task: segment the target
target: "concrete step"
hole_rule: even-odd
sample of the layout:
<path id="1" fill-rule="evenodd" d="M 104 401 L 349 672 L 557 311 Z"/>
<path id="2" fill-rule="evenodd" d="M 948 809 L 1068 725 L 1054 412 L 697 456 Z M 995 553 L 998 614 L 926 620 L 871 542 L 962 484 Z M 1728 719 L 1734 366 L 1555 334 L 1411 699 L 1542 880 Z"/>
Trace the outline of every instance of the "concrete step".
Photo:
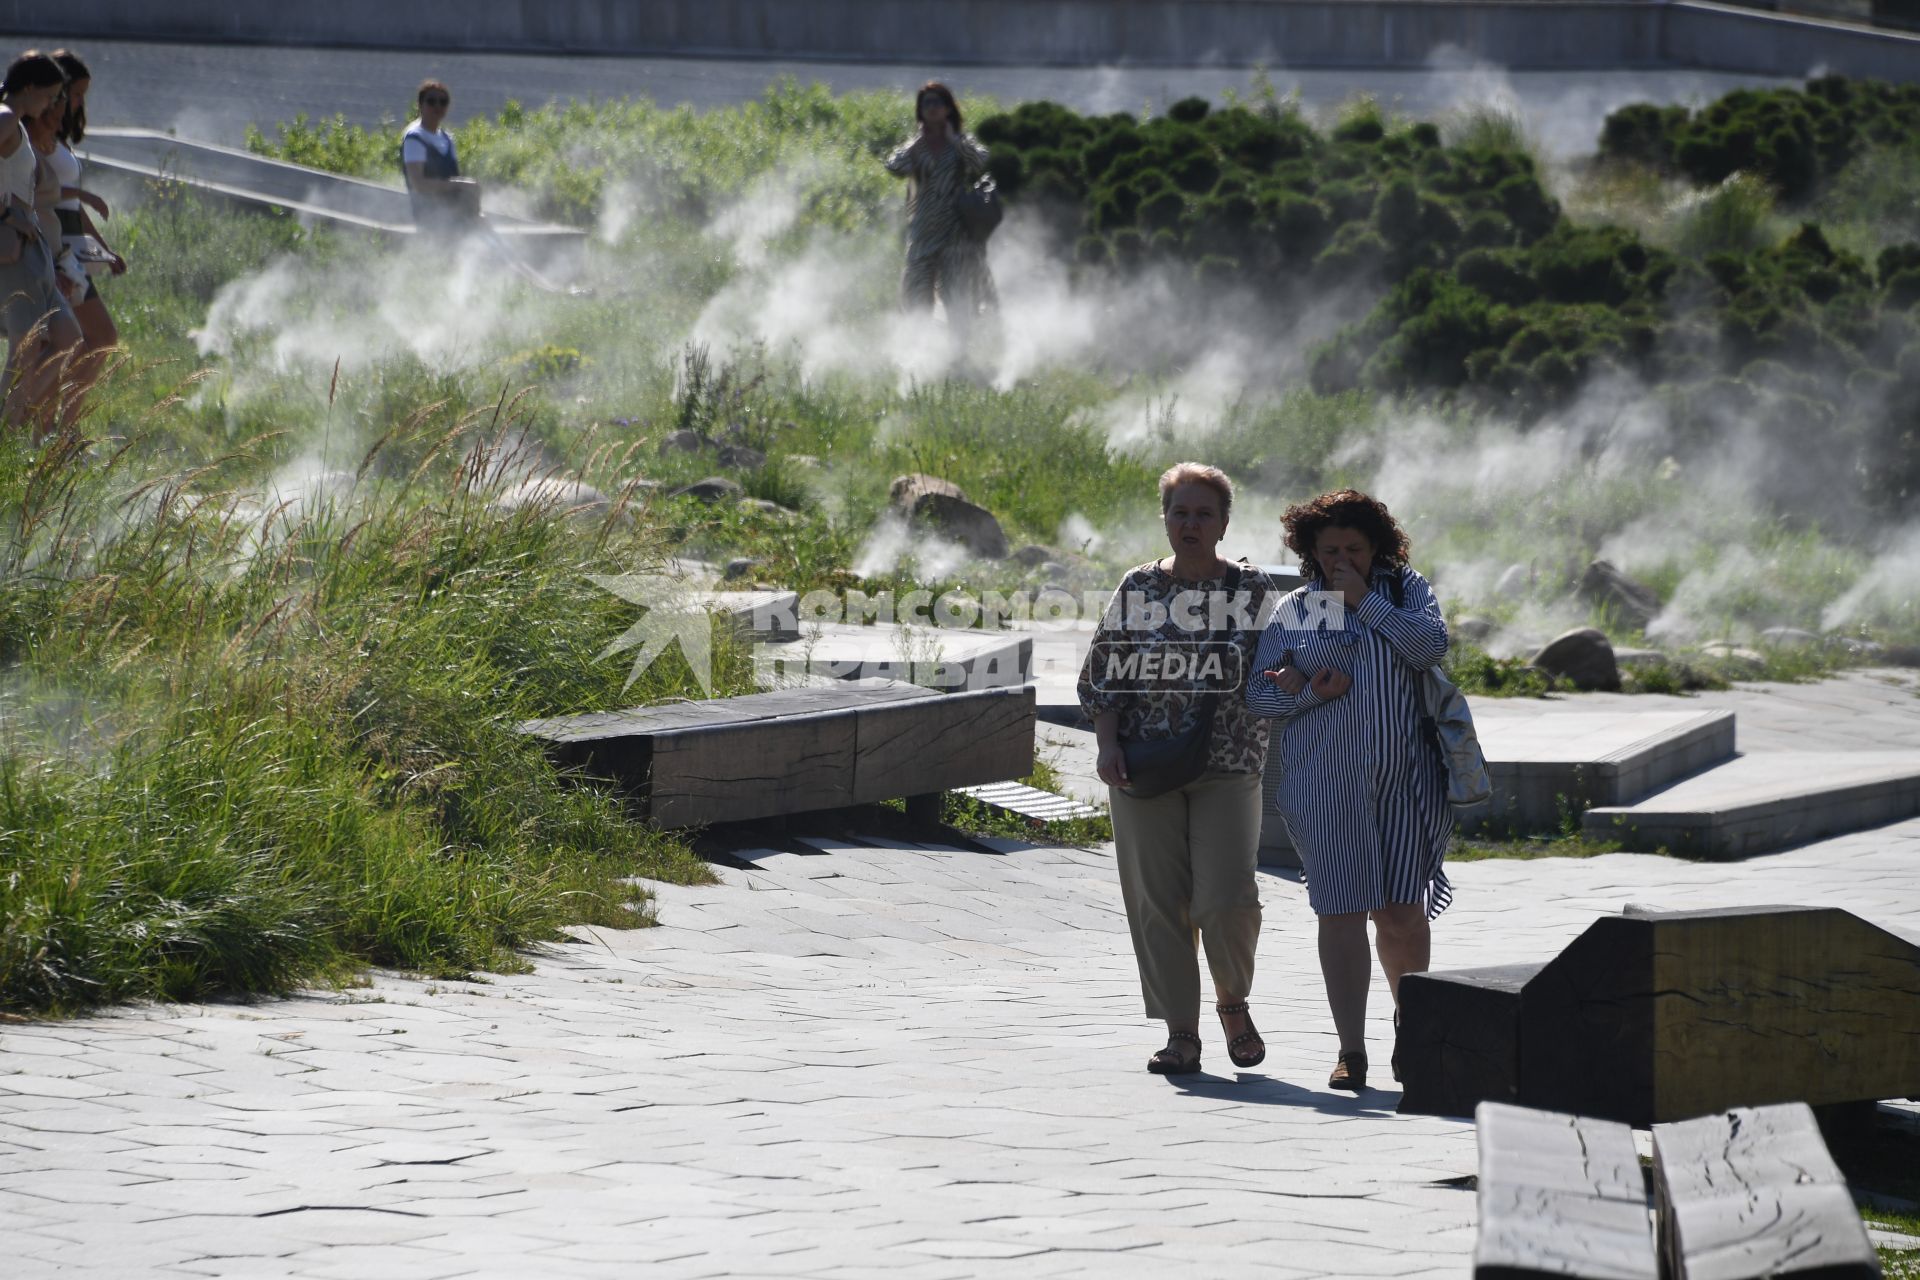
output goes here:
<path id="1" fill-rule="evenodd" d="M 1920 753 L 1910 752 L 1777 752 L 1743 756 L 1667 788 L 1634 804 L 1592 808 L 1584 815 L 1583 830 L 1594 839 L 1620 839 L 1628 850 L 1660 850 L 1718 859 L 1736 859 L 1818 839 L 1888 824 L 1920 813 Z"/>
<path id="2" fill-rule="evenodd" d="M 1495 787 L 1494 801 L 1460 823 L 1462 830 L 1513 833 L 1556 831 L 1569 815 L 1592 807 L 1628 804 L 1733 756 L 1736 718 L 1729 711 L 1635 710 L 1628 704 L 1617 710 L 1567 711 L 1531 700 L 1474 698 L 1471 705 Z M 1269 755 L 1264 791 L 1261 858 L 1265 865 L 1299 866 L 1272 799 L 1279 780 L 1278 752 Z"/>

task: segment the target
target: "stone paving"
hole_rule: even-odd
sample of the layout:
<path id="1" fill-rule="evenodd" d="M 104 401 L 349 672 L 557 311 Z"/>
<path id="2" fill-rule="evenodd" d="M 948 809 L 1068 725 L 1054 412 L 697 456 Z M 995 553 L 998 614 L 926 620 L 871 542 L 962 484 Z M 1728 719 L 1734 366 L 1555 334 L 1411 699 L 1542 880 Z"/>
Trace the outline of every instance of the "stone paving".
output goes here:
<path id="1" fill-rule="evenodd" d="M 276 1002 L 132 1010 L 69 1023 L 0 1025 L 0 1217 L 10 1274 L 379 1276 L 556 1275 L 929 1277 L 1094 1275 L 1461 1276 L 1472 1246 L 1474 1141 L 1465 1121 L 1396 1115 L 1392 1082 L 1357 1098 L 1324 1088 L 1333 1053 L 1303 889 L 1280 874 L 1262 874 L 1267 917 L 1254 1007 L 1270 1045 L 1263 1067 L 1236 1073 L 1210 1027 L 1206 1073 L 1167 1081 L 1140 1069 L 1159 1037 L 1142 1017 L 1109 850 L 797 840 L 784 849 L 743 850 L 717 886 L 659 888 L 661 928 L 628 932 L 590 930 L 535 957 L 533 972 L 458 983 L 377 974 L 366 988 Z M 1920 940 L 1920 820 L 1723 867 L 1639 855 L 1459 864 L 1456 904 L 1436 927 L 1437 968 L 1540 958 L 1627 901 L 1672 906 L 1830 902 Z M 1386 992 L 1376 984 L 1371 1039 L 1386 1049 Z"/>

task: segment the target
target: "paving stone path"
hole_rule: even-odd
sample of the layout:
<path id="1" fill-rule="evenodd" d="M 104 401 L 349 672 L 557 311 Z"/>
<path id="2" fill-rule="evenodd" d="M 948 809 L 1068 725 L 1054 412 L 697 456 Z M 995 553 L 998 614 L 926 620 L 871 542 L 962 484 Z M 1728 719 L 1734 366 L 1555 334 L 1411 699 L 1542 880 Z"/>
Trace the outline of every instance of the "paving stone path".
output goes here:
<path id="1" fill-rule="evenodd" d="M 716 886 L 659 889 L 662 928 L 630 932 L 592 931 L 536 957 L 532 973 L 439 983 L 378 974 L 365 989 L 264 1003 L 131 1010 L 69 1023 L 0 1025 L 0 1224 L 9 1275 L 571 1276 L 576 1275 L 917 1277 L 1114 1275 L 1461 1276 L 1472 1246 L 1474 1141 L 1467 1122 L 1395 1115 L 1392 1083 L 1356 1098 L 1323 1087 L 1333 1054 L 1303 889 L 1279 874 L 1262 875 L 1267 917 L 1255 1007 L 1271 1048 L 1262 1068 L 1236 1073 L 1210 1027 L 1205 1074 L 1168 1081 L 1140 1070 L 1157 1038 L 1140 1007 L 1109 850 L 818 841 L 744 852 Z M 1458 865 L 1456 904 L 1436 927 L 1437 968 L 1539 958 L 1627 901 L 1674 906 L 1831 902 L 1920 940 L 1920 820 L 1723 867 L 1639 855 Z M 1374 993 L 1372 1039 L 1383 1061 L 1388 1031 L 1384 987 Z"/>

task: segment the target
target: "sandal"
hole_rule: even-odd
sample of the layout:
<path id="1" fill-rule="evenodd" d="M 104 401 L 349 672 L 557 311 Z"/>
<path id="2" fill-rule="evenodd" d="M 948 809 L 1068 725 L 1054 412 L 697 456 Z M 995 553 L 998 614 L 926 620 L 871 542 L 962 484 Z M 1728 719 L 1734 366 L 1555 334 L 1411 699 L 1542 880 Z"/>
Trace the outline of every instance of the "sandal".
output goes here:
<path id="1" fill-rule="evenodd" d="M 1236 1067 L 1244 1069 L 1256 1066 L 1264 1061 L 1265 1053 L 1264 1041 L 1254 1026 L 1249 1014 L 1246 1032 L 1232 1038 L 1228 1046 L 1228 1056 Z M 1223 1032 L 1226 1031 L 1225 1018 L 1229 1015 L 1248 1015 L 1248 1005 L 1245 1001 L 1234 1004 L 1217 1006 L 1217 1011 L 1222 1019 Z M 1251 1043 L 1258 1046 L 1245 1056 L 1238 1052 L 1241 1045 Z"/>
<path id="2" fill-rule="evenodd" d="M 1176 1031 L 1169 1034 L 1167 1046 L 1156 1052 L 1148 1061 L 1147 1070 L 1151 1073 L 1165 1075 L 1183 1074 L 1198 1071 L 1200 1067 L 1202 1042 L 1196 1034 L 1182 1031 Z M 1175 1048 L 1176 1042 L 1189 1042 L 1195 1047 L 1191 1059 Z"/>
<path id="3" fill-rule="evenodd" d="M 1365 1090 L 1368 1064 L 1366 1053 L 1362 1050 L 1340 1052 L 1336 1067 L 1329 1078 L 1328 1084 L 1330 1088 L 1359 1092 Z"/>

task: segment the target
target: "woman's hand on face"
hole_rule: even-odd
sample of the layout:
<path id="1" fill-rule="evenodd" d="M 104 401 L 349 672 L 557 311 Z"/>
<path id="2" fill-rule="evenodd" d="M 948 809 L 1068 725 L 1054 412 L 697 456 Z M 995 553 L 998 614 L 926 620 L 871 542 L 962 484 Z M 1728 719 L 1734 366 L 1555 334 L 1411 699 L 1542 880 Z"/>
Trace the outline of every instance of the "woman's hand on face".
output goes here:
<path id="1" fill-rule="evenodd" d="M 1333 701 L 1343 696 L 1350 690 L 1352 683 L 1351 677 L 1336 668 L 1328 667 L 1316 673 L 1311 681 L 1311 686 L 1316 696 L 1323 701 Z"/>
<path id="2" fill-rule="evenodd" d="M 1364 600 L 1370 588 L 1366 579 L 1351 563 L 1341 562 L 1329 569 L 1327 581 L 1328 587 L 1342 596 L 1347 608 L 1357 608 Z"/>
<path id="3" fill-rule="evenodd" d="M 1307 687 L 1309 678 L 1289 661 L 1278 668 L 1263 673 L 1274 685 L 1289 695 L 1297 695 Z"/>
<path id="4" fill-rule="evenodd" d="M 1116 741 L 1115 743 L 1099 748 L 1097 759 L 1097 773 L 1101 780 L 1111 786 L 1124 787 L 1130 783 L 1130 777 L 1127 772 L 1124 751 Z"/>

